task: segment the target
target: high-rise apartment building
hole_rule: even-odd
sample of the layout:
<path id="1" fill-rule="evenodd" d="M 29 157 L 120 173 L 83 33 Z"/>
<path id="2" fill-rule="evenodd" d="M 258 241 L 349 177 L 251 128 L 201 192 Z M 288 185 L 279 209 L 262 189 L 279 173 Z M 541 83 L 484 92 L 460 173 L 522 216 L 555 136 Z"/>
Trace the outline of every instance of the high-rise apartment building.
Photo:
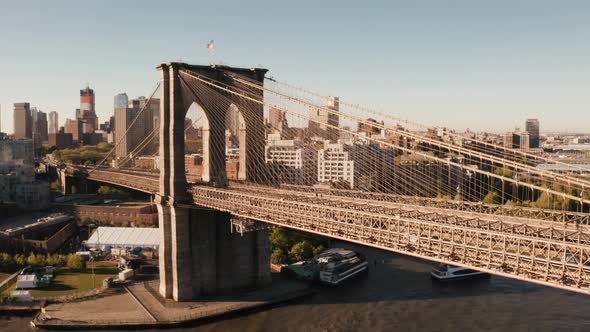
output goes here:
<path id="1" fill-rule="evenodd" d="M 144 97 L 139 97 L 139 108 L 143 110 L 142 115 L 146 132 L 147 135 L 155 128 L 159 127 L 160 103 L 160 99 L 156 98 L 152 98 L 148 103 L 148 99 Z"/>
<path id="2" fill-rule="evenodd" d="M 526 131 L 521 131 L 517 128 L 514 132 L 507 132 L 504 136 L 504 147 L 512 149 L 517 149 L 525 152 L 529 151 L 530 147 L 530 134 Z"/>
<path id="3" fill-rule="evenodd" d="M 312 135 L 317 135 L 334 142 L 339 139 L 339 132 L 338 128 L 339 124 L 339 115 L 326 109 L 337 111 L 339 110 L 339 97 L 330 97 L 327 105 L 322 108 L 309 108 L 309 123 L 308 127 Z"/>
<path id="4" fill-rule="evenodd" d="M 537 119 L 527 119 L 525 125 L 525 130 L 528 132 L 530 140 L 530 148 L 539 148 L 540 146 L 540 136 L 539 127 L 540 129 L 539 120 Z"/>
<path id="5" fill-rule="evenodd" d="M 32 134 L 33 124 L 31 112 L 30 107 L 30 103 L 26 102 L 20 103 L 14 103 L 14 117 L 13 115 L 14 122 L 14 137 L 17 139 L 32 138 Z"/>
<path id="6" fill-rule="evenodd" d="M 317 151 L 310 146 L 304 144 L 302 140 L 297 139 L 289 140 L 283 140 L 280 133 L 267 135 L 267 143 L 265 147 L 265 161 L 272 170 L 271 174 L 277 174 L 281 183 L 296 184 L 304 184 L 309 185 L 314 184 L 317 180 Z"/>
<path id="7" fill-rule="evenodd" d="M 127 98 L 127 94 L 118 94 L 115 98 L 115 102 L 114 117 L 112 117 L 110 123 L 113 134 L 113 140 L 117 145 L 115 150 L 117 159 L 126 158 L 155 128 L 154 118 L 159 117 L 160 109 L 160 100 L 153 98 L 150 100 L 144 97 L 128 100 L 126 105 L 121 106 L 123 101 Z M 141 154 L 140 150 L 135 152 Z"/>
<path id="8" fill-rule="evenodd" d="M 393 174 L 391 167 L 395 156 L 395 150 L 390 148 L 383 148 L 376 144 L 368 144 L 341 140 L 337 143 L 330 143 L 326 141 L 323 148 L 318 151 L 318 182 L 323 183 L 329 183 L 334 186 L 344 188 L 367 190 L 372 191 L 385 189 L 391 181 Z"/>
<path id="9" fill-rule="evenodd" d="M 318 182 L 323 183 L 347 183 L 350 189 L 354 188 L 355 163 L 352 157 L 352 149 L 354 148 L 352 144 L 337 143 L 331 144 L 327 142 L 324 146 L 324 148 L 318 151 Z"/>
<path id="10" fill-rule="evenodd" d="M 69 133 L 72 134 L 72 138 L 74 142 L 78 142 L 82 139 L 82 135 L 83 133 L 82 129 L 83 121 L 79 120 L 66 119 L 65 126 L 65 133 Z"/>
<path id="11" fill-rule="evenodd" d="M 115 150 L 117 158 L 125 158 L 139 143 L 143 137 L 144 130 L 143 126 L 143 122 L 138 119 L 132 127 L 131 125 L 139 112 L 139 108 L 131 107 L 119 107 L 115 109 L 115 119 L 116 125 L 114 133 L 115 133 L 116 150 Z M 129 105 L 132 105 L 131 101 Z"/>
<path id="12" fill-rule="evenodd" d="M 32 108 L 31 113 L 33 124 L 33 128 L 32 132 L 34 144 L 36 148 L 40 146 L 44 142 L 48 142 L 48 126 L 47 115 L 46 113 L 36 109 L 37 108 Z"/>
<path id="13" fill-rule="evenodd" d="M 48 134 L 55 134 L 59 132 L 59 120 L 58 113 L 55 111 L 53 111 L 49 113 L 48 132 Z"/>

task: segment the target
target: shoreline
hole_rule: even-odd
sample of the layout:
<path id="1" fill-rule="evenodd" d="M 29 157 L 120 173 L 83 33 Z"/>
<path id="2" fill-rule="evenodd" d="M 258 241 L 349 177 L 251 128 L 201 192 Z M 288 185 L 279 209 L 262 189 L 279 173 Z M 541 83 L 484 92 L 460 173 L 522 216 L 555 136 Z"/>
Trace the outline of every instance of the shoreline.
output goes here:
<path id="1" fill-rule="evenodd" d="M 128 291 L 131 302 L 140 308 L 145 314 L 143 318 L 125 321 L 125 317 L 114 321 L 107 318 L 103 320 L 84 321 L 84 315 L 93 317 L 93 313 L 83 313 L 75 318 L 63 319 L 52 316 L 54 312 L 57 316 L 71 310 L 67 307 L 53 308 L 49 305 L 45 314 L 39 311 L 33 318 L 30 323 L 32 327 L 50 330 L 89 330 L 168 328 L 199 325 L 212 322 L 241 316 L 266 310 L 313 296 L 317 292 L 306 284 L 299 282 L 283 282 L 279 281 L 269 287 L 245 293 L 204 300 L 203 302 L 182 302 L 186 307 L 182 308 L 168 307 L 161 306 L 155 309 L 159 304 L 145 298 L 146 294 L 139 296 L 133 293 L 138 291 Z M 107 306 L 98 306 L 106 311 L 109 310 Z M 104 317 L 108 317 L 108 312 L 104 312 Z M 43 319 L 47 316 L 51 319 Z"/>

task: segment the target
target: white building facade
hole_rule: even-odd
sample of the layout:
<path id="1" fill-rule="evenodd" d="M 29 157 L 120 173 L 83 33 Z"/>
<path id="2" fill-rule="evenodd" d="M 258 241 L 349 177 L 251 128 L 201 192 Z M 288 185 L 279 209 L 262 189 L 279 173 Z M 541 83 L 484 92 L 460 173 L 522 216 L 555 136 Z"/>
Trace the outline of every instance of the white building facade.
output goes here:
<path id="1" fill-rule="evenodd" d="M 318 183 L 337 183 L 346 182 L 351 189 L 354 188 L 355 174 L 355 164 L 351 154 L 353 149 L 353 145 L 340 142 L 338 143 L 325 143 L 323 149 L 319 150 L 318 155 Z"/>
<path id="2" fill-rule="evenodd" d="M 275 173 L 282 183 L 299 184 L 314 184 L 316 177 L 316 173 L 317 151 L 310 147 L 304 145 L 302 141 L 297 139 L 291 140 L 282 140 L 279 133 L 275 134 L 269 134 L 267 138 L 267 143 L 265 147 L 265 161 L 271 168 L 271 174 Z"/>

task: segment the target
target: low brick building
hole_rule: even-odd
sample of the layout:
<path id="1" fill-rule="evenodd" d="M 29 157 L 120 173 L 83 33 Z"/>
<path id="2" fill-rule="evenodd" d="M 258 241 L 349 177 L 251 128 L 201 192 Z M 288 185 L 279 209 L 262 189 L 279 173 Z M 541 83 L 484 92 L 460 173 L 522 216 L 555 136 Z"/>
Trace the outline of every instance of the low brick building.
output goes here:
<path id="1" fill-rule="evenodd" d="M 101 223 L 101 225 L 126 226 L 134 226 L 157 227 L 158 223 L 158 217 L 156 205 L 151 204 L 127 204 L 123 203 L 116 205 L 73 205 L 65 204 L 53 205 L 57 208 L 62 211 L 70 214 L 82 223 L 87 221 L 92 222 L 96 221 Z"/>

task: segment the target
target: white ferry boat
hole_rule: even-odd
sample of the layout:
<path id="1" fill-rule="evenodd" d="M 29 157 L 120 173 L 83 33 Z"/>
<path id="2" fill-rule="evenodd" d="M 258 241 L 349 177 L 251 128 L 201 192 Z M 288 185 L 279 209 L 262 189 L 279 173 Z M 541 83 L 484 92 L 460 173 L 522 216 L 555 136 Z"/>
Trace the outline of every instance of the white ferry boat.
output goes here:
<path id="1" fill-rule="evenodd" d="M 340 248 L 331 248 L 314 257 L 314 260 L 319 268 L 319 280 L 324 283 L 332 285 L 336 285 L 363 272 L 368 270 L 368 264 L 363 256 L 353 251 Z"/>
<path id="2" fill-rule="evenodd" d="M 433 268 L 431 272 L 431 276 L 435 279 L 441 281 L 449 281 L 463 279 L 481 277 L 489 277 L 489 273 L 482 272 L 475 270 L 443 264 L 440 264 Z"/>

